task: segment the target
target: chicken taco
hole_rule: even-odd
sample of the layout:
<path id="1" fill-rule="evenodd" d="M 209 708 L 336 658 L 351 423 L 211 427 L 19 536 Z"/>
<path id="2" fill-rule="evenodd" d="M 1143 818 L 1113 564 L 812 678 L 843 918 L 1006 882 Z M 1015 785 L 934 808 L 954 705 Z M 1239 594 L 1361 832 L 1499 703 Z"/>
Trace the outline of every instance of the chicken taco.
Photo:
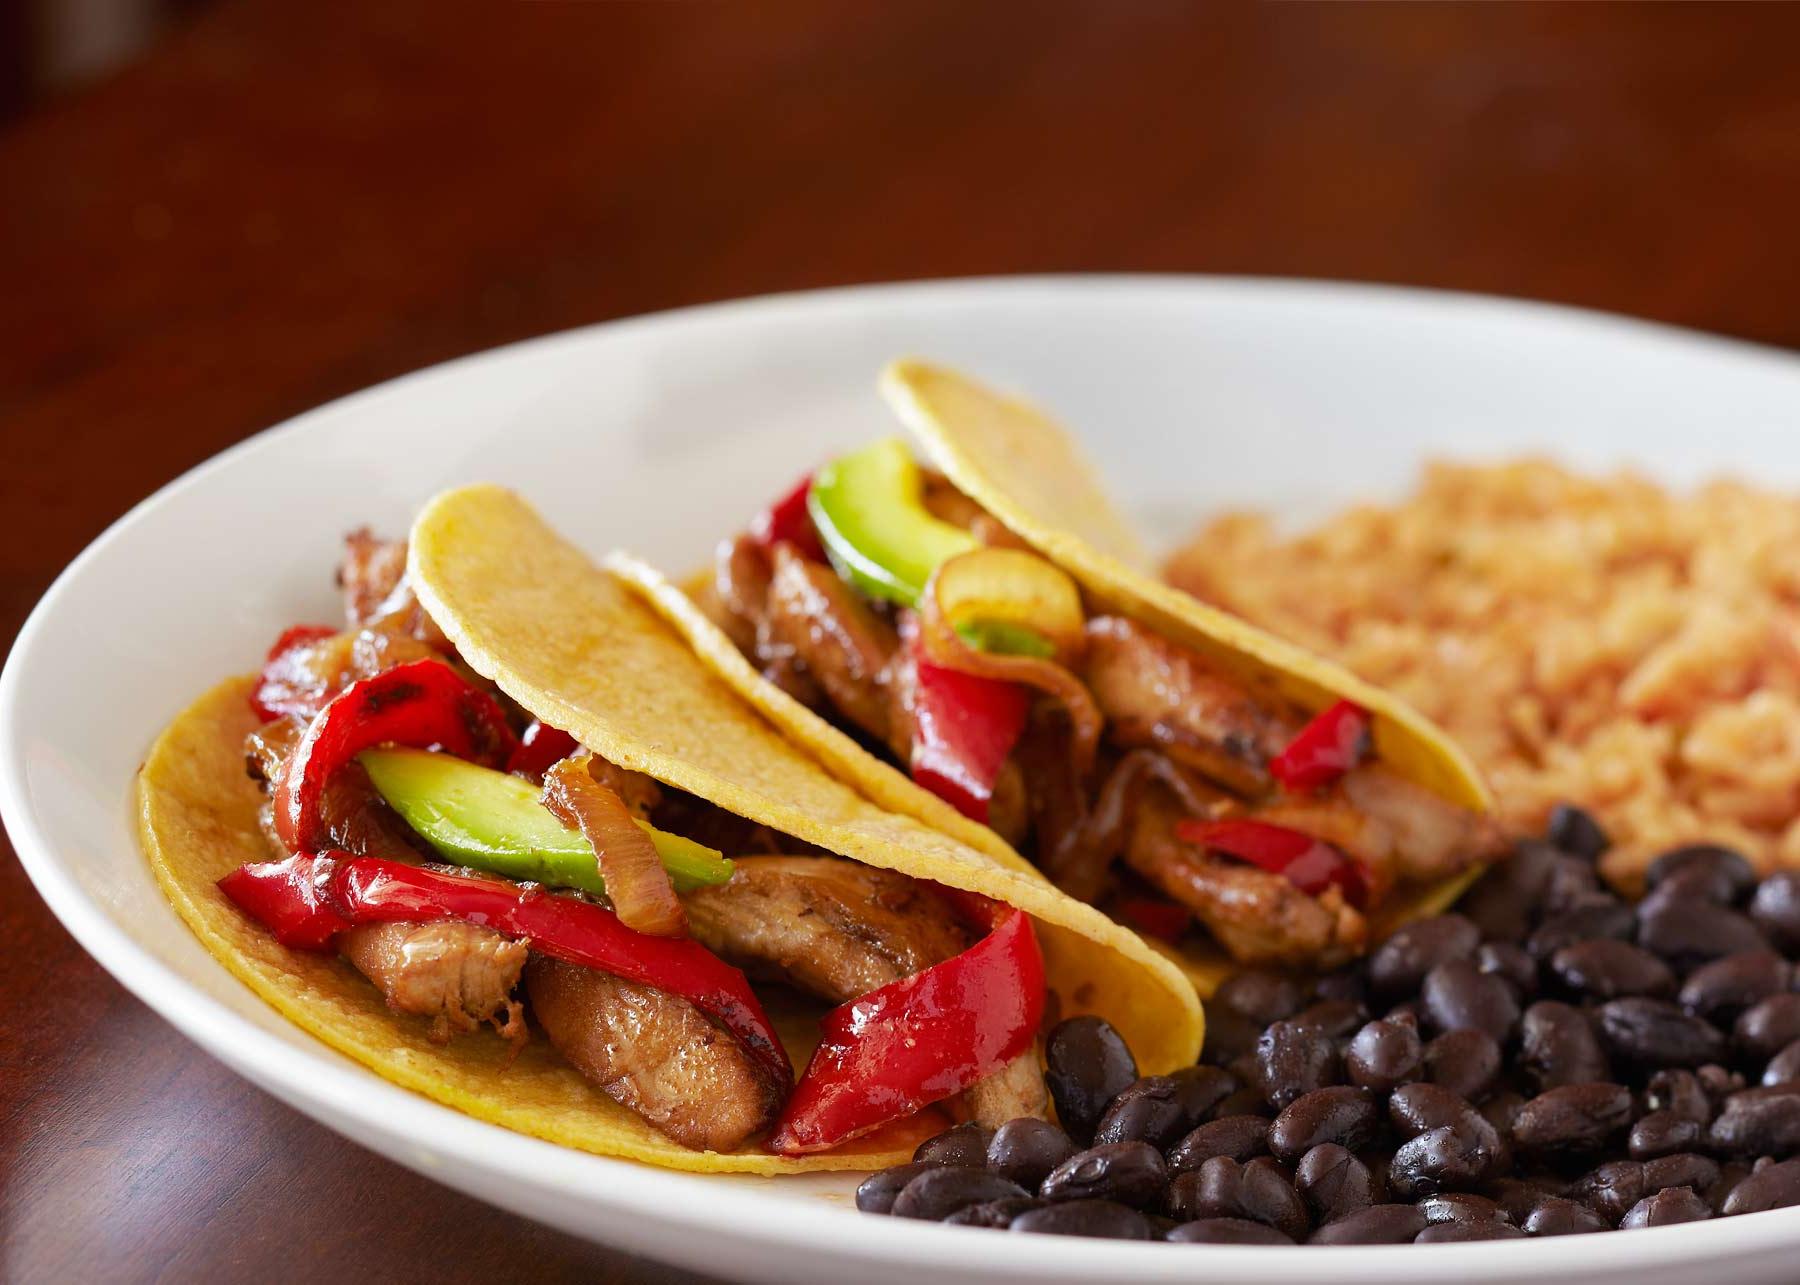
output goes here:
<path id="1" fill-rule="evenodd" d="M 640 561 L 619 555 L 609 564 L 680 630 L 716 673 L 841 778 L 893 810 L 920 819 L 1005 863 L 1024 853 L 1062 889 L 1161 941 L 1204 995 L 1236 964 L 1327 969 L 1354 957 L 1398 921 L 1443 909 L 1503 847 L 1484 782 L 1454 744 L 1407 706 L 1338 668 L 1142 574 L 1140 548 L 1067 435 L 1038 411 L 943 368 L 901 361 L 884 373 L 882 389 L 936 468 L 921 468 L 902 439 L 885 439 L 826 462 L 719 547 L 713 568 L 679 589 Z"/>
<path id="2" fill-rule="evenodd" d="M 995 1122 L 1047 1112 L 1038 1034 L 1050 1017 L 1095 1012 L 1128 1036 L 1148 1072 L 1192 1063 L 1203 1031 L 1197 1002 L 1176 969 L 1105 917 L 1060 893 L 1028 866 L 974 850 L 843 785 L 731 692 L 651 610 L 503 490 L 471 487 L 433 501 L 404 542 L 353 534 L 340 570 L 348 627 L 296 627 L 280 635 L 260 673 L 223 682 L 174 720 L 144 761 L 138 793 L 141 840 L 165 894 L 206 947 L 268 1003 L 306 1031 L 394 1082 L 486 1120 L 580 1149 L 688 1170 L 768 1173 L 873 1168 L 910 1159 L 914 1146 L 958 1118 Z"/>

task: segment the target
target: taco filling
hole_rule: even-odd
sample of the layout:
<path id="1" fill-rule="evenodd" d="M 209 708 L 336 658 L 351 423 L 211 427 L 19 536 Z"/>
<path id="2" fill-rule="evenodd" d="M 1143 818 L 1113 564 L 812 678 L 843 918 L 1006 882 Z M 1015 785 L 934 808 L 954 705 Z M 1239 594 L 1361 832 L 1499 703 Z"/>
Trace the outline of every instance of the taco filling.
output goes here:
<path id="1" fill-rule="evenodd" d="M 1030 858 L 1064 890 L 1155 936 L 1174 941 L 1204 934 L 1240 962 L 1329 967 L 1363 951 L 1386 911 L 1493 858 L 1504 842 L 1489 819 L 1401 776 L 1375 754 L 1371 713 L 1348 700 L 1307 710 L 1269 684 L 1253 685 L 1148 625 L 1106 607 L 943 476 L 919 466 L 900 439 L 887 439 L 828 462 L 720 546 L 699 606 L 768 680 Z"/>
<path id="2" fill-rule="evenodd" d="M 936 1103 L 990 1125 L 1048 1109 L 1036 1048 L 1045 1002 L 1044 966 L 1028 916 L 987 899 L 832 855 L 605 760 L 527 713 L 466 666 L 407 585 L 405 545 L 354 533 L 340 574 L 350 626 L 290 628 L 271 649 L 250 698 L 257 722 L 244 743 L 246 770 L 266 795 L 259 817 L 270 854 L 228 872 L 217 885 L 238 910 L 291 950 L 339 955 L 435 1045 L 498 1033 L 514 1050 L 540 1039 L 604 1094 L 683 1147 L 724 1153 L 755 1143 L 793 1157 L 827 1150 Z M 818 1049 L 798 1080 L 763 1000 L 772 991 L 824 1002 Z M 824 565 L 786 551 L 803 568 Z"/>

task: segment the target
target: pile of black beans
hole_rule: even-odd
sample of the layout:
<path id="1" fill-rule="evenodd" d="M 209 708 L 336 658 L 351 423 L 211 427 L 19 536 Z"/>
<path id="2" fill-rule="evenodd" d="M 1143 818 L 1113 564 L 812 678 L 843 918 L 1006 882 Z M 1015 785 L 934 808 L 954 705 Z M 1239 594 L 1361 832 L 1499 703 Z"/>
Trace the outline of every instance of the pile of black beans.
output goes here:
<path id="1" fill-rule="evenodd" d="M 1061 1125 L 1020 1118 L 993 1130 L 964 1123 L 921 1144 L 913 1161 L 870 1176 L 856 1193 L 860 1210 L 970 1226 L 1124 1239 L 1247 1244 L 1425 1243 L 1545 1236 L 1656 1226 L 1800 1204 L 1800 873 L 1781 873 L 1759 881 L 1743 856 L 1716 846 L 1687 846 L 1657 858 L 1636 905 L 1610 892 L 1595 869 L 1608 839 L 1585 811 L 1558 808 L 1546 839 L 1527 841 L 1480 880 L 1451 913 L 1407 924 L 1354 966 L 1309 980 L 1256 970 L 1236 974 L 1207 1005 L 1208 1031 L 1200 1065 L 1144 1078 L 1117 1032 L 1093 1016 L 1061 1022 L 1046 1039 L 1046 1079 Z"/>

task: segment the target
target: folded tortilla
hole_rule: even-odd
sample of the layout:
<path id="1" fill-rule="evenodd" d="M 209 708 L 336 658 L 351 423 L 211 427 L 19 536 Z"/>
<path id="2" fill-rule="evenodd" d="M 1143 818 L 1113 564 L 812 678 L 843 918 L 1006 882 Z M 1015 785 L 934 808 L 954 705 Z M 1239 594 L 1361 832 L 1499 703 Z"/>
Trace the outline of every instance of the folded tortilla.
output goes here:
<path id="1" fill-rule="evenodd" d="M 1102 610 L 1134 619 L 1208 659 L 1251 691 L 1316 710 L 1346 698 L 1371 712 L 1377 756 L 1396 773 L 1467 809 L 1491 811 L 1492 799 L 1484 780 L 1463 751 L 1422 714 L 1346 670 L 1165 584 L 1140 569 L 1148 562 L 1138 538 L 1097 484 L 1098 474 L 1066 431 L 1028 403 L 999 395 L 957 372 L 911 360 L 892 363 L 882 375 L 881 390 L 940 472 L 1028 545 L 1071 575 Z M 887 808 L 931 825 L 1013 869 L 1030 865 L 993 831 L 969 819 L 768 681 L 682 589 L 636 558 L 614 554 L 607 563 L 685 637 L 716 674 L 840 778 Z M 1401 893 L 1370 924 L 1377 939 L 1409 919 L 1442 912 L 1481 874 L 1478 867 L 1435 886 Z M 1237 966 L 1217 948 L 1154 946 L 1177 965 L 1204 997 Z"/>

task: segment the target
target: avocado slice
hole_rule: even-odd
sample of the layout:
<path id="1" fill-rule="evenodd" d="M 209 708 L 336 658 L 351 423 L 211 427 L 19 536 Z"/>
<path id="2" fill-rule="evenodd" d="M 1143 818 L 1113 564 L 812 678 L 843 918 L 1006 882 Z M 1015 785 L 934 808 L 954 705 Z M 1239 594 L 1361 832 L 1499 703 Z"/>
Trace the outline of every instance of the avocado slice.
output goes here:
<path id="1" fill-rule="evenodd" d="M 540 803 L 540 789 L 524 778 L 470 763 L 447 754 L 408 748 L 366 750 L 358 757 L 380 796 L 446 859 L 516 879 L 604 894 L 605 888 L 594 851 L 579 831 L 565 826 Z M 639 822 L 651 837 L 677 891 L 726 882 L 731 876 L 733 865 L 716 850 Z"/>
<path id="2" fill-rule="evenodd" d="M 945 559 L 981 547 L 971 534 L 934 516 L 923 504 L 921 472 L 904 442 L 897 437 L 884 439 L 833 460 L 816 472 L 808 494 L 808 511 L 834 569 L 862 593 L 915 607 L 933 570 Z"/>

